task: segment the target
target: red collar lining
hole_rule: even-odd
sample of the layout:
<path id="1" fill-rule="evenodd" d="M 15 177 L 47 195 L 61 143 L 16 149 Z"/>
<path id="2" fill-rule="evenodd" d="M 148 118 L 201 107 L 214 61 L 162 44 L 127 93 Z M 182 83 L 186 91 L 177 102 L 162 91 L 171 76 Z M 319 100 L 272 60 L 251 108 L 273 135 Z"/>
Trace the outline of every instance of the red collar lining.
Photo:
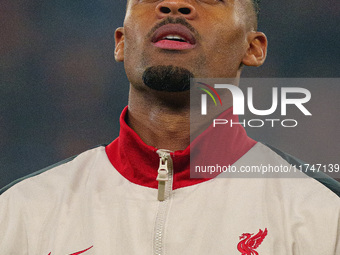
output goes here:
<path id="1" fill-rule="evenodd" d="M 236 125 L 232 128 L 224 127 L 223 132 L 218 132 L 211 126 L 195 139 L 185 150 L 172 152 L 171 155 L 173 162 L 173 189 L 184 187 L 200 183 L 208 180 L 212 178 L 190 178 L 190 150 L 200 151 L 201 152 L 214 150 L 216 157 L 220 157 L 223 152 L 223 163 L 232 165 L 257 143 L 247 136 L 244 128 L 240 125 Z M 120 174 L 133 183 L 152 188 L 158 188 L 158 183 L 156 180 L 159 161 L 159 155 L 156 153 L 157 149 L 144 143 L 141 139 L 126 123 L 125 119 L 129 107 L 125 107 L 120 117 L 120 132 L 119 137 L 106 147 L 106 153 L 111 163 Z M 238 116 L 232 115 L 232 108 L 228 108 L 219 118 L 230 119 L 234 122 L 238 122 Z M 223 151 L 215 147 L 219 144 L 223 146 Z M 213 163 L 215 157 L 209 158 Z M 221 141 L 227 141 L 222 144 Z"/>

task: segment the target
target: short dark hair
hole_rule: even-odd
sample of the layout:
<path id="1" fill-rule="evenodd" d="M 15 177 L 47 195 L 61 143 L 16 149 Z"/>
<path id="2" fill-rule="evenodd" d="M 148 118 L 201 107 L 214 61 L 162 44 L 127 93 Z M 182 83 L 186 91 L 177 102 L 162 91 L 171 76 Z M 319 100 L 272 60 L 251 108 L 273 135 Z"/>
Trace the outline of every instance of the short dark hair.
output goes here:
<path id="1" fill-rule="evenodd" d="M 260 1 L 262 0 L 252 0 L 256 15 L 257 15 L 257 18 L 259 16 L 260 8 Z"/>

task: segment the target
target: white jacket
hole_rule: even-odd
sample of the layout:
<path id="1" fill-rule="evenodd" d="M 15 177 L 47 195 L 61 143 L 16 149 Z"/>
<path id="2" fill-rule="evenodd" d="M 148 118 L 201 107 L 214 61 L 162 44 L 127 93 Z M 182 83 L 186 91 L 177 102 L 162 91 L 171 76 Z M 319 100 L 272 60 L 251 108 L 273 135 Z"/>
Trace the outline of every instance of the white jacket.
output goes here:
<path id="1" fill-rule="evenodd" d="M 83 153 L 76 157 L 44 170 L 40 171 L 10 187 L 5 187 L 0 198 L 0 255 L 66 255 L 70 254 L 99 255 L 149 255 L 153 254 L 182 255 L 340 255 L 340 199 L 335 193 L 339 191 L 337 182 L 327 179 L 318 181 L 311 177 L 299 178 L 229 178 L 189 179 L 189 155 L 187 150 L 170 153 L 144 144 L 140 139 L 124 122 L 126 108 L 122 114 L 120 137 L 108 146 L 101 146 Z M 243 130 L 240 126 L 234 141 L 226 146 L 236 152 L 228 161 L 236 166 L 263 164 L 290 166 L 290 163 L 265 145 L 255 142 L 246 136 Z M 157 172 L 159 163 L 168 166 L 167 181 L 156 181 L 157 177 L 162 178 Z M 333 187 L 325 187 L 328 181 Z"/>

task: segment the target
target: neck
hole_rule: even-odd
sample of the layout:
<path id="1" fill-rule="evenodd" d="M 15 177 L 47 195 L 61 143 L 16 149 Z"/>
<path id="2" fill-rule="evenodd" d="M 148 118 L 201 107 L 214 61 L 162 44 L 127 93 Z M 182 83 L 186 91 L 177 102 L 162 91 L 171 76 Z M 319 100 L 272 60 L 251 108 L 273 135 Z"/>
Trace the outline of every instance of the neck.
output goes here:
<path id="1" fill-rule="evenodd" d="M 213 119 L 222 113 L 222 111 L 232 106 L 232 102 L 231 95 L 226 94 L 223 100 L 223 108 L 209 106 L 210 111 L 208 116 L 204 116 L 200 115 L 200 104 L 196 107 L 190 106 L 190 92 L 159 92 L 145 89 L 141 90 L 130 86 L 128 115 L 127 123 L 139 136 L 146 144 L 159 149 L 165 149 L 173 151 L 182 150 L 186 149 L 190 143 L 190 138 L 193 139 L 211 124 Z"/>
<path id="2" fill-rule="evenodd" d="M 190 144 L 190 113 L 189 92 L 180 92 L 175 99 L 175 94 L 166 92 L 142 91 L 135 89 L 132 85 L 130 89 L 129 100 L 128 117 L 127 122 L 130 127 L 136 132 L 145 143 L 159 149 L 167 149 L 172 151 L 183 150 Z"/>

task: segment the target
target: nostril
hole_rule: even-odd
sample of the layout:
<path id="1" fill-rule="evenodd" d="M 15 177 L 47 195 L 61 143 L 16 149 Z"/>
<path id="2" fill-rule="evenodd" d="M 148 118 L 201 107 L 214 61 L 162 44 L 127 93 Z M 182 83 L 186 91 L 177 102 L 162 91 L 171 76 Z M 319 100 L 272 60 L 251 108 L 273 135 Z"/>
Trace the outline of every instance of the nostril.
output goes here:
<path id="1" fill-rule="evenodd" d="M 186 14 L 190 14 L 191 10 L 188 8 L 179 8 L 178 11 L 183 14 L 188 15 Z"/>
<path id="2" fill-rule="evenodd" d="M 166 13 L 167 14 L 171 12 L 170 8 L 166 7 L 161 7 L 160 10 L 162 13 Z"/>

